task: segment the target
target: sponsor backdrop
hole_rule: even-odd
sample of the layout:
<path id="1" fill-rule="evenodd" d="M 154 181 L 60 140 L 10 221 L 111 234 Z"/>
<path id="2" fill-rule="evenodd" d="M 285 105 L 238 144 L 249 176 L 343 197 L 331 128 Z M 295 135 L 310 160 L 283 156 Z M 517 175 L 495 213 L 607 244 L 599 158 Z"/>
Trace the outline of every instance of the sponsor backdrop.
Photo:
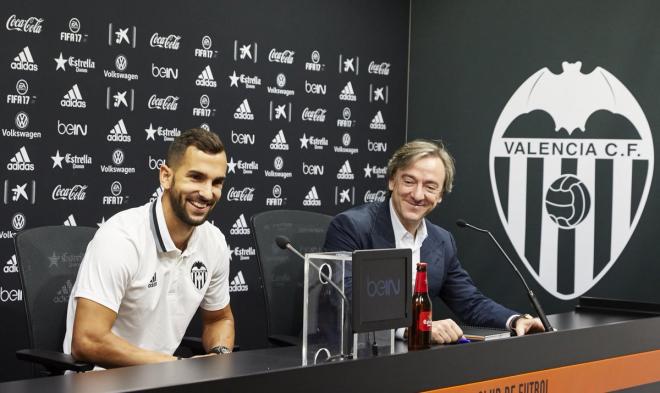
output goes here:
<path id="1" fill-rule="evenodd" d="M 568 311 L 582 295 L 660 302 L 656 281 L 660 271 L 655 255 L 658 251 L 656 223 L 659 205 L 654 181 L 655 147 L 660 119 L 658 92 L 660 58 L 656 49 L 660 34 L 652 16 L 660 13 L 660 4 L 652 1 L 637 1 L 632 4 L 613 1 L 497 2 L 441 2 L 416 0 L 412 2 L 409 125 L 408 138 L 426 137 L 443 139 L 457 160 L 456 190 L 446 197 L 432 218 L 455 233 L 462 261 L 483 291 L 506 305 L 531 312 L 522 287 L 486 235 L 456 228 L 454 221 L 460 217 L 477 226 L 489 228 L 507 249 L 548 312 Z"/>
<path id="2" fill-rule="evenodd" d="M 266 345 L 264 308 L 253 239 L 248 223 L 252 214 L 269 209 L 307 209 L 333 215 L 355 204 L 385 199 L 385 164 L 392 150 L 404 141 L 409 9 L 408 1 L 336 1 L 330 6 L 320 1 L 261 2 L 207 0 L 188 4 L 172 1 L 119 1 L 97 4 L 81 1 L 3 2 L 0 57 L 4 71 L 0 83 L 3 100 L 1 115 L 2 143 L 0 147 L 2 203 L 0 214 L 0 311 L 3 321 L 0 325 L 0 380 L 24 377 L 27 367 L 15 361 L 13 351 L 27 345 L 22 297 L 12 239 L 20 230 L 45 225 L 75 225 L 98 226 L 118 211 L 146 203 L 159 195 L 157 172 L 170 141 L 188 127 L 207 127 L 220 135 L 228 150 L 228 178 L 220 204 L 209 218 L 224 232 L 232 251 L 231 276 L 232 305 L 237 321 L 237 341 L 245 350 Z M 53 255 L 49 264 L 80 264 L 80 255 Z M 66 301 L 70 287 L 53 294 L 53 302 Z"/>

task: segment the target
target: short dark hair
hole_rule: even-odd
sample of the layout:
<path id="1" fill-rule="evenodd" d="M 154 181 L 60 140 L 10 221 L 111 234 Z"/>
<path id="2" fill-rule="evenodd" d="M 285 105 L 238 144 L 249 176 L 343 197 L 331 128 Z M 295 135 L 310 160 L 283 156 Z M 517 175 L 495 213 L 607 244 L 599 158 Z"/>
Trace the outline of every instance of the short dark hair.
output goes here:
<path id="1" fill-rule="evenodd" d="M 445 171 L 445 178 L 442 190 L 442 195 L 451 192 L 455 173 L 454 159 L 440 140 L 432 140 L 418 139 L 409 142 L 400 147 L 393 155 L 388 162 L 387 175 L 388 179 L 392 179 L 398 170 L 402 169 L 421 158 L 432 157 L 437 157 L 442 161 Z"/>
<path id="2" fill-rule="evenodd" d="M 173 167 L 177 165 L 185 153 L 186 149 L 192 145 L 201 151 L 210 154 L 218 154 L 224 152 L 225 148 L 218 135 L 208 130 L 200 128 L 193 128 L 185 131 L 173 141 L 169 147 L 166 159 L 166 163 L 169 167 Z"/>

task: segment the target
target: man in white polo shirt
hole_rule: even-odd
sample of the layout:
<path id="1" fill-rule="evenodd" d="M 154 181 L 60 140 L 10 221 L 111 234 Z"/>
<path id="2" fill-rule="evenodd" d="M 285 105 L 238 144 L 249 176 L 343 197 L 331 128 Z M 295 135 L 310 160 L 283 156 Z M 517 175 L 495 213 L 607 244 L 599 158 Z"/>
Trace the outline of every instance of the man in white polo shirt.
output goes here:
<path id="1" fill-rule="evenodd" d="M 165 163 L 161 166 L 159 174 L 163 195 L 152 203 L 120 212 L 107 221 L 98 231 L 88 246 L 69 300 L 66 331 L 63 347 L 65 353 L 70 353 L 77 359 L 91 362 L 106 368 L 177 360 L 173 355 L 197 309 L 201 308 L 203 328 L 202 341 L 207 353 L 228 353 L 234 345 L 234 321 L 229 302 L 228 282 L 230 253 L 223 234 L 206 219 L 220 197 L 227 168 L 226 154 L 222 143 L 216 134 L 202 129 L 192 129 L 184 132 L 170 146 Z"/>

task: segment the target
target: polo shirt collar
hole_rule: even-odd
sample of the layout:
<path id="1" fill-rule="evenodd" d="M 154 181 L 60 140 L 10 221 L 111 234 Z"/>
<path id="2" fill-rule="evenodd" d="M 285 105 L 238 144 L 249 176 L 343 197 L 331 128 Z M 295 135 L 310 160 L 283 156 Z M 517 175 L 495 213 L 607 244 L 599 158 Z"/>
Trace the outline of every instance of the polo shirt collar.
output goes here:
<path id="1" fill-rule="evenodd" d="M 161 252 L 168 252 L 178 250 L 172 240 L 168 230 L 164 215 L 162 200 L 163 196 L 162 195 L 152 203 L 151 216 L 152 220 L 153 232 L 157 248 Z"/>

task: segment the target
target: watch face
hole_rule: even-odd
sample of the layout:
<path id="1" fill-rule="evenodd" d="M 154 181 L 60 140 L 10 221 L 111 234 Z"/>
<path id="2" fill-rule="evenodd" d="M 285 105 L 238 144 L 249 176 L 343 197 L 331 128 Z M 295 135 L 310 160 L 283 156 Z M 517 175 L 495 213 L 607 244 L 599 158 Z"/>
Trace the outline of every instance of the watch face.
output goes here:
<path id="1" fill-rule="evenodd" d="M 222 354 L 227 354 L 232 352 L 226 347 L 223 346 L 219 348 L 219 349 Z"/>

